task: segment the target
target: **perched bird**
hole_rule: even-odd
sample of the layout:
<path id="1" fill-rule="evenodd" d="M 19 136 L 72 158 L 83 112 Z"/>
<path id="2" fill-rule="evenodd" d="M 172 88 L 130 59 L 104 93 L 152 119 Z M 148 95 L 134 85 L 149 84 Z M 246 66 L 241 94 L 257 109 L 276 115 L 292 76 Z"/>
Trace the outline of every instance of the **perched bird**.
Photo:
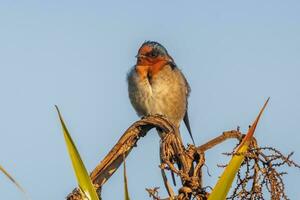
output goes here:
<path id="1" fill-rule="evenodd" d="M 194 144 L 194 140 L 192 135 L 188 117 L 188 98 L 190 91 L 189 85 L 181 70 L 176 65 L 172 57 L 168 53 L 165 47 L 157 42 L 151 41 L 145 41 L 138 51 L 136 64 L 129 72 L 127 77 L 128 83 L 128 90 L 131 103 L 139 116 L 156 115 L 156 114 L 165 116 L 178 130 L 181 122 L 183 119 Z"/>

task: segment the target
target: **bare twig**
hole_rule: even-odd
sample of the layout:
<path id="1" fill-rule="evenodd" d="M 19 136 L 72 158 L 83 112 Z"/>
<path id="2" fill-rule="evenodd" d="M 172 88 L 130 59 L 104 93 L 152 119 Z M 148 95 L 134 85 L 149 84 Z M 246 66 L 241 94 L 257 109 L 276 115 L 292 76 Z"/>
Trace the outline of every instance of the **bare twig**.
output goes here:
<path id="1" fill-rule="evenodd" d="M 229 131 L 226 131 L 222 133 L 223 134 L 219 136 L 202 145 L 197 148 L 199 151 L 204 152 L 212 148 L 217 145 L 222 143 L 227 140 L 232 138 L 240 141 L 241 140 L 243 136 L 239 130 L 233 130 Z"/>
<path id="2" fill-rule="evenodd" d="M 119 168 L 123 161 L 123 155 L 127 156 L 140 138 L 146 135 L 148 131 L 154 127 L 158 127 L 166 133 L 173 132 L 174 134 L 174 128 L 169 121 L 160 116 L 148 116 L 136 122 L 125 131 L 125 132 L 116 144 L 112 149 L 100 163 L 95 168 L 90 175 L 92 181 L 98 193 L 100 194 L 101 186 L 112 176 L 115 171 Z M 80 195 L 77 191 L 76 188 L 72 193 L 68 195 L 67 200 L 75 200 L 80 199 Z"/>
<path id="3" fill-rule="evenodd" d="M 168 120 L 161 116 L 148 116 L 136 122 L 126 130 L 114 147 L 112 149 L 90 174 L 91 179 L 100 197 L 101 188 L 105 183 L 121 165 L 123 161 L 123 154 L 126 158 L 140 138 L 145 136 L 151 128 L 157 128 L 162 132 L 161 136 L 160 147 L 161 171 L 165 187 L 168 193 L 169 197 L 161 199 L 158 195 L 158 188 L 151 189 L 147 189 L 150 196 L 155 200 L 188 200 L 192 198 L 198 200 L 206 200 L 208 196 L 206 189 L 202 184 L 202 168 L 205 164 L 205 157 L 204 152 L 229 139 L 236 139 L 240 142 L 244 136 L 239 130 L 233 130 L 224 132 L 219 136 L 204 144 L 198 147 L 191 145 L 187 147 L 184 146 L 181 139 L 173 126 Z M 245 160 L 242 165 L 244 171 L 239 170 L 237 181 L 237 185 L 229 199 L 264 199 L 262 191 L 262 187 L 266 187 L 274 200 L 282 198 L 288 199 L 284 192 L 284 185 L 282 177 L 285 173 L 276 171 L 275 168 L 285 165 L 292 166 L 300 168 L 300 166 L 290 159 L 291 155 L 285 156 L 279 151 L 270 147 L 258 147 L 256 140 L 254 138 L 250 149 L 245 155 Z M 166 170 L 180 177 L 182 186 L 176 195 L 171 185 L 168 181 L 166 175 Z M 83 200 L 78 189 L 74 189 L 67 197 L 68 200 Z M 234 153 L 228 153 L 229 157 Z"/>

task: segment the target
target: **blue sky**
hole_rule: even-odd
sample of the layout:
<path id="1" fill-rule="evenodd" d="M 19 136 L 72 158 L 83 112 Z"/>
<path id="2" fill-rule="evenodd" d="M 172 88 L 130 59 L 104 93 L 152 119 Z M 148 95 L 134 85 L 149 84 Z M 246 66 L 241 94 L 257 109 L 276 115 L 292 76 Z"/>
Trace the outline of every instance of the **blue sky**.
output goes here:
<path id="1" fill-rule="evenodd" d="M 242 131 L 246 131 L 248 126 L 252 122 L 266 98 L 270 96 L 271 100 L 256 132 L 259 143 L 263 146 L 271 145 L 287 153 L 295 151 L 294 159 L 300 161 L 299 130 L 300 108 L 300 58 L 300 5 L 299 1 L 188 1 L 140 1 L 134 0 L 129 3 L 125 1 L 27 1 L 0 1 L 0 8 L 0 90 L 1 94 L 0 103 L 0 162 L 26 189 L 33 199 L 62 199 L 77 185 L 67 153 L 54 106 L 59 106 L 88 169 L 92 170 L 116 142 L 129 125 L 138 119 L 128 99 L 127 91 L 126 74 L 135 61 L 134 57 L 140 45 L 146 40 L 156 40 L 164 45 L 187 77 L 192 89 L 190 100 L 190 120 L 196 143 L 201 144 L 226 130 L 234 129 L 239 125 Z M 138 148 L 134 149 L 127 160 L 130 191 L 133 199 L 147 199 L 146 187 L 160 186 L 162 197 L 165 193 L 158 168 L 158 137 L 154 131 L 138 143 Z M 236 143 L 228 142 L 205 155 L 212 177 L 206 177 L 204 183 L 213 187 L 221 171 L 215 165 L 227 161 L 220 153 L 230 151 Z M 122 199 L 123 195 L 122 173 L 120 169 L 103 188 L 103 199 Z M 300 177 L 299 169 L 284 169 L 290 173 L 285 177 L 287 193 L 291 199 L 299 199 L 298 181 Z M 4 176 L 0 175 L 0 194 L 7 199 L 24 199 L 15 188 Z M 182 135 L 186 142 L 190 142 L 187 132 L 182 127 Z"/>

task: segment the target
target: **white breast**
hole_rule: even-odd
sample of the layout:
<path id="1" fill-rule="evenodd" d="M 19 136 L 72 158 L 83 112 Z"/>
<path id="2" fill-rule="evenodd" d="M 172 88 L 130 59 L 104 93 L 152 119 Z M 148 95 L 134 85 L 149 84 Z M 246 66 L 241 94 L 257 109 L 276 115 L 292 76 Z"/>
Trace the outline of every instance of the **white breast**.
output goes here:
<path id="1" fill-rule="evenodd" d="M 186 108 L 187 91 L 185 87 L 185 81 L 182 74 L 181 74 L 180 70 L 176 69 L 177 71 L 172 70 L 171 68 L 166 67 L 154 77 L 151 81 L 151 85 L 148 79 L 140 79 L 134 68 L 129 72 L 128 77 L 128 85 L 129 97 L 134 108 L 139 116 L 142 116 L 158 114 L 163 115 L 167 117 L 175 124 L 179 126 L 179 124 L 185 114 Z"/>

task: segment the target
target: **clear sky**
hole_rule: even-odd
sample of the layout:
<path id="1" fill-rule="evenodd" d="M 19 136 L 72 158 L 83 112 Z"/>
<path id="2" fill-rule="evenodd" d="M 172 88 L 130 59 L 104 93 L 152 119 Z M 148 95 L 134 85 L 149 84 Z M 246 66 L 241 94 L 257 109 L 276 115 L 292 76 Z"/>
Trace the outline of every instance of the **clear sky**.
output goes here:
<path id="1" fill-rule="evenodd" d="M 33 200 L 43 199 L 48 200 L 63 199 L 77 185 L 66 149 L 54 105 L 59 106 L 88 169 L 92 170 L 116 142 L 129 125 L 138 119 L 129 101 L 127 93 L 126 73 L 135 62 L 135 56 L 138 48 L 146 40 L 155 40 L 160 42 L 166 47 L 186 76 L 192 88 L 190 100 L 190 120 L 196 143 L 201 144 L 226 130 L 234 129 L 239 125 L 242 131 L 246 131 L 248 126 L 254 119 L 265 100 L 270 96 L 271 100 L 256 131 L 257 139 L 262 146 L 271 145 L 287 153 L 295 151 L 294 159 L 300 161 L 299 129 L 300 111 L 300 2 L 275 0 L 230 1 L 140 1 L 136 0 L 128 1 L 4 1 L 0 1 L 0 123 L 0 162 L 26 189 Z M 154 131 L 139 142 L 138 147 L 132 151 L 127 161 L 129 187 L 132 199 L 148 199 L 145 187 L 161 186 L 161 194 L 165 194 L 159 171 L 158 138 Z M 235 143 L 229 142 L 215 150 L 207 153 L 207 164 L 213 177 L 206 176 L 204 184 L 213 186 L 221 172 L 215 164 L 227 162 L 220 153 L 230 151 Z M 123 199 L 123 183 L 122 170 L 119 170 L 103 188 L 103 199 Z M 292 200 L 300 197 L 299 186 L 300 170 L 283 168 L 289 172 L 285 177 L 287 193 Z M 4 176 L 0 173 L 0 198 L 17 200 L 24 198 Z M 182 135 L 186 142 L 190 142 L 187 131 L 182 127 Z"/>

